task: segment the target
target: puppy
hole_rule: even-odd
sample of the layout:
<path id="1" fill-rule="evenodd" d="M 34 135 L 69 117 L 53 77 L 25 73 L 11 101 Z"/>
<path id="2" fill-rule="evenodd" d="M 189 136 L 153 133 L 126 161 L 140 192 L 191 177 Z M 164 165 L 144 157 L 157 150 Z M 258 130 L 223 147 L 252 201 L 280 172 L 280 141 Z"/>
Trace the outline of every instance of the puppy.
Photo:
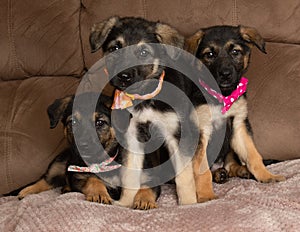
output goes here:
<path id="1" fill-rule="evenodd" d="M 91 48 L 93 52 L 101 48 L 106 58 L 107 71 L 110 77 L 110 83 L 119 91 L 126 91 L 127 93 L 144 95 L 152 92 L 159 84 L 159 80 L 164 75 L 163 87 L 155 98 L 142 101 L 135 100 L 132 107 L 125 109 L 116 109 L 112 111 L 113 115 L 121 114 L 121 123 L 116 120 L 117 126 L 124 138 L 124 142 L 127 146 L 126 152 L 122 154 L 124 158 L 124 165 L 129 169 L 141 171 L 139 172 L 122 172 L 122 181 L 124 185 L 132 186 L 135 184 L 136 188 L 123 188 L 119 204 L 125 206 L 148 209 L 156 207 L 155 201 L 158 195 L 157 191 L 149 182 L 153 182 L 153 176 L 147 175 L 145 169 L 150 168 L 153 164 L 145 166 L 146 148 L 148 140 L 163 138 L 163 142 L 170 155 L 178 154 L 178 158 L 171 159 L 176 172 L 175 180 L 179 204 L 190 204 L 197 203 L 197 199 L 193 171 L 192 162 L 184 162 L 193 156 L 193 149 L 188 145 L 191 138 L 196 138 L 199 134 L 196 124 L 191 120 L 191 110 L 190 105 L 179 97 L 167 90 L 166 83 L 170 83 L 180 89 L 192 102 L 193 90 L 190 82 L 180 73 L 161 64 L 161 53 L 175 61 L 178 54 L 174 51 L 162 48 L 158 49 L 152 44 L 165 44 L 183 48 L 184 38 L 173 28 L 166 24 L 158 22 L 151 22 L 141 18 L 124 17 L 126 18 L 112 17 L 105 21 L 94 25 L 90 37 Z M 202 180 L 204 187 L 199 192 L 199 197 L 204 201 L 214 198 L 211 174 L 208 167 Z M 130 57 L 134 57 L 138 60 L 145 60 L 148 64 L 135 65 L 117 73 L 113 71 L 122 63 L 130 62 Z M 118 56 L 123 48 L 131 48 L 125 51 L 125 56 Z M 168 103 L 158 100 L 160 98 L 169 99 Z M 207 162 L 206 157 L 203 157 L 203 163 Z M 180 136 L 186 132 L 189 136 Z M 179 141 L 183 142 L 183 146 L 179 146 Z M 169 176 L 175 175 L 170 170 Z M 181 124 L 186 123 L 187 127 Z"/>
<path id="2" fill-rule="evenodd" d="M 209 105 L 205 102 L 196 109 L 200 119 L 198 123 L 199 130 L 201 131 L 202 154 L 206 153 L 207 146 L 213 134 L 213 128 L 216 128 L 216 123 L 227 124 L 227 128 L 226 137 L 218 160 L 224 161 L 224 167 L 213 173 L 216 182 L 222 183 L 226 181 L 228 177 L 238 176 L 240 177 L 249 178 L 253 175 L 257 181 L 264 182 L 273 182 L 282 181 L 286 178 L 280 175 L 274 175 L 267 170 L 262 161 L 262 158 L 255 146 L 252 137 L 252 132 L 250 123 L 248 119 L 247 100 L 245 94 L 239 98 L 225 114 L 221 114 L 221 106 L 215 105 Z M 223 96 L 228 96 L 235 90 L 241 79 L 246 72 L 249 64 L 250 56 L 252 47 L 256 46 L 261 52 L 266 53 L 265 48 L 265 42 L 256 29 L 250 27 L 240 26 L 215 26 L 197 31 L 196 33 L 186 40 L 185 49 L 193 54 L 209 69 L 220 89 Z M 195 158 L 194 169 L 200 169 L 197 163 L 199 158 Z M 212 112 L 217 114 L 218 121 L 213 121 Z M 197 183 L 197 191 L 201 184 Z"/>
<path id="3" fill-rule="evenodd" d="M 83 193 L 88 201 L 107 204 L 111 204 L 113 200 L 118 200 L 120 196 L 121 190 L 117 181 L 119 174 L 117 169 L 113 170 L 101 175 L 101 179 L 95 173 L 66 171 L 70 165 L 86 167 L 87 166 L 85 162 L 100 163 L 110 157 L 114 157 L 115 161 L 121 163 L 122 161 L 118 153 L 119 147 L 115 137 L 115 132 L 111 126 L 110 117 L 110 109 L 103 103 L 107 103 L 107 99 L 103 97 L 98 98 L 97 93 L 84 93 L 77 96 L 70 96 L 60 99 L 55 100 L 53 104 L 48 107 L 48 113 L 50 121 L 50 127 L 55 128 L 60 120 L 64 126 L 64 134 L 68 143 L 68 148 L 58 155 L 50 164 L 45 174 L 35 183 L 21 190 L 18 195 L 20 200 L 30 194 L 39 193 L 54 188 L 63 186 L 62 192 L 75 191 Z M 89 106 L 90 101 L 97 103 L 94 111 Z M 76 98 L 76 108 L 72 107 Z M 91 135 L 96 131 L 96 137 Z M 102 145 L 103 149 L 97 147 Z"/>

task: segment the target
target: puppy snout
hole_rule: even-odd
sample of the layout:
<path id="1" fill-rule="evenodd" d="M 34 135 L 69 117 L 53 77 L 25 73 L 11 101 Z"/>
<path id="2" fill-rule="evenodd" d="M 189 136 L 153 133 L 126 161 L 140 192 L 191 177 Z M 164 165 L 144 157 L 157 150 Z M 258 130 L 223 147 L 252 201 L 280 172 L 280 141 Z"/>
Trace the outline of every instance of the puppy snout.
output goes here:
<path id="1" fill-rule="evenodd" d="M 78 148 L 82 151 L 87 151 L 89 147 L 89 143 L 84 141 L 81 141 L 77 143 Z"/>
<path id="2" fill-rule="evenodd" d="M 219 71 L 219 76 L 223 78 L 223 79 L 227 79 L 231 77 L 233 72 L 232 71 L 230 68 L 226 68 Z"/>
<path id="3" fill-rule="evenodd" d="M 132 76 L 130 72 L 124 71 L 126 72 L 122 72 L 117 75 L 120 81 L 126 82 L 130 82 L 132 78 Z"/>

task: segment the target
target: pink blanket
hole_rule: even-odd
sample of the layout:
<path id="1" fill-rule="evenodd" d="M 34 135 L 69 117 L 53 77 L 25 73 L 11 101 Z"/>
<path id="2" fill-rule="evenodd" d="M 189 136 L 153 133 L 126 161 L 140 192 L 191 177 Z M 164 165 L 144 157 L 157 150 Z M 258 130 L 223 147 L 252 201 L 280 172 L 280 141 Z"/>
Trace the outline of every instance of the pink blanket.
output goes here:
<path id="1" fill-rule="evenodd" d="M 282 174 L 287 177 L 287 181 L 279 183 L 264 184 L 251 180 L 245 180 L 234 178 L 222 185 L 214 184 L 215 191 L 220 198 L 206 203 L 187 206 L 177 206 L 174 185 L 163 185 L 162 194 L 159 200 L 159 208 L 148 211 L 141 211 L 109 205 L 104 205 L 85 201 L 83 195 L 79 193 L 69 193 L 61 195 L 57 189 L 34 195 L 29 196 L 20 202 L 16 197 L 0 197 L 0 231 L 81 231 L 173 231 L 252 231 L 300 231 L 300 159 L 283 162 L 268 167 L 272 172 Z"/>

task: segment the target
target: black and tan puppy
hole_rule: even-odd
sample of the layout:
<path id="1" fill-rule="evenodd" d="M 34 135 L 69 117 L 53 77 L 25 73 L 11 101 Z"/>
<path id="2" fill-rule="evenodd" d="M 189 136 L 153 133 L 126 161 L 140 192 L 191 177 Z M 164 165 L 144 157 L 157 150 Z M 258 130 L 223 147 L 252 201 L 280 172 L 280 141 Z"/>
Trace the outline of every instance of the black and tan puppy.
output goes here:
<path id="1" fill-rule="evenodd" d="M 159 49 L 152 44 L 164 44 L 183 48 L 184 38 L 173 28 L 163 23 L 147 21 L 146 19 L 126 17 L 127 18 L 112 17 L 107 20 L 94 25 L 90 37 L 91 48 L 94 52 L 101 48 L 106 58 L 107 71 L 110 75 L 110 83 L 117 89 L 128 93 L 144 95 L 152 92 L 158 85 L 159 80 L 164 73 L 164 79 L 163 86 L 157 98 L 141 101 L 134 101 L 133 106 L 127 109 L 113 110 L 117 115 L 120 110 L 123 120 L 121 124 L 129 125 L 123 128 L 124 142 L 127 146 L 127 152 L 123 154 L 125 166 L 132 170 L 137 170 L 141 172 L 123 172 L 122 177 L 123 184 L 129 186 L 137 186 L 137 189 L 124 188 L 119 203 L 120 205 L 138 208 L 142 205 L 149 205 L 145 208 L 156 208 L 157 191 L 153 188 L 147 188 L 153 177 L 144 173 L 145 165 L 146 144 L 150 139 L 163 138 L 164 145 L 171 155 L 178 152 L 178 158 L 173 160 L 173 164 L 177 173 L 175 179 L 179 204 L 191 204 L 197 202 L 193 172 L 191 161 L 187 164 L 179 160 L 194 156 L 188 140 L 198 135 L 197 125 L 191 121 L 189 123 L 191 109 L 189 104 L 183 100 L 179 96 L 167 90 L 167 82 L 180 89 L 192 101 L 192 90 L 191 83 L 181 74 L 176 71 L 161 64 L 161 57 L 167 56 L 176 61 L 177 52 L 163 48 Z M 214 198 L 211 180 L 211 175 L 208 168 L 208 176 L 206 180 L 202 179 L 205 186 L 201 195 L 203 201 Z M 133 57 L 148 64 L 133 65 L 131 67 L 114 74 L 115 68 L 127 62 L 130 66 L 130 57 Z M 123 55 L 118 56 L 119 52 L 122 52 L 122 48 L 128 48 Z M 158 101 L 159 97 L 169 101 L 169 102 Z M 179 136 L 184 133 L 189 133 L 189 136 Z M 183 120 L 188 126 L 181 125 Z M 179 139 L 184 146 L 179 146 Z"/>
<path id="2" fill-rule="evenodd" d="M 239 98 L 225 114 L 221 114 L 220 106 L 208 105 L 204 103 L 197 108 L 197 110 L 200 120 L 198 123 L 199 128 L 202 133 L 201 138 L 203 147 L 202 152 L 204 154 L 213 132 L 214 124 L 219 123 L 227 124 L 227 129 L 226 138 L 219 158 L 224 162 L 224 168 L 218 169 L 214 174 L 215 181 L 220 183 L 225 182 L 228 176 L 237 176 L 249 178 L 252 174 L 258 182 L 273 182 L 285 180 L 283 176 L 271 174 L 263 164 L 262 159 L 253 142 L 251 127 L 248 119 L 247 102 L 246 96 L 244 95 Z M 256 46 L 261 52 L 266 53 L 264 40 L 259 34 L 256 29 L 243 26 L 216 26 L 200 30 L 186 40 L 186 49 L 197 57 L 209 69 L 220 89 L 223 96 L 228 96 L 234 91 L 248 67 L 252 47 Z M 212 112 L 217 113 L 218 122 L 212 120 Z M 199 170 L 199 166 L 196 161 L 194 168 Z"/>
<path id="3" fill-rule="evenodd" d="M 69 147 L 57 156 L 50 164 L 45 174 L 36 183 L 22 189 L 17 196 L 21 199 L 30 194 L 37 193 L 57 187 L 63 187 L 61 192 L 75 191 L 83 193 L 88 201 L 111 204 L 113 200 L 119 199 L 121 191 L 119 187 L 118 176 L 119 176 L 118 169 L 110 171 L 104 174 L 102 180 L 96 174 L 85 172 L 77 172 L 67 171 L 68 165 L 73 165 L 85 167 L 87 166 L 85 162 L 100 163 L 117 154 L 115 161 L 122 163 L 118 152 L 119 146 L 116 140 L 114 131 L 111 126 L 110 117 L 111 110 L 104 105 L 105 101 L 106 103 L 108 98 L 100 97 L 98 101 L 98 95 L 94 93 L 84 93 L 76 97 L 76 108 L 73 107 L 75 96 L 70 96 L 57 100 L 47 108 L 50 121 L 50 127 L 54 129 L 61 120 L 64 126 L 64 134 L 68 142 Z M 92 102 L 98 103 L 93 111 L 89 105 Z M 93 131 L 96 131 L 96 135 L 92 137 Z M 74 135 L 76 131 L 76 139 Z"/>

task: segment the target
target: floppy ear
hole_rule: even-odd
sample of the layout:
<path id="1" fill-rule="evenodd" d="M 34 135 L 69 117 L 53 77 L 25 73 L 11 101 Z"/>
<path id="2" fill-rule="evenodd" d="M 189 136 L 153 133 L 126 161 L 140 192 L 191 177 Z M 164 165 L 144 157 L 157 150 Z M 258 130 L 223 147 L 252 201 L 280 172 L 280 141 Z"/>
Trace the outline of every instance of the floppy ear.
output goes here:
<path id="1" fill-rule="evenodd" d="M 240 33 L 243 39 L 249 43 L 253 44 L 261 51 L 266 54 L 265 46 L 265 42 L 261 35 L 260 35 L 256 29 L 251 27 L 239 26 Z"/>
<path id="2" fill-rule="evenodd" d="M 163 44 L 171 45 L 179 48 L 183 48 L 184 42 L 184 37 L 178 33 L 178 31 L 167 24 L 157 23 L 156 28 L 156 32 L 158 40 Z"/>
<path id="3" fill-rule="evenodd" d="M 91 52 L 93 53 L 100 49 L 105 41 L 111 30 L 119 20 L 119 17 L 115 16 L 114 16 L 102 22 L 94 24 L 91 30 L 91 33 L 89 39 L 91 48 Z"/>
<path id="4" fill-rule="evenodd" d="M 156 25 L 156 32 L 157 38 L 161 44 L 171 45 L 172 46 L 177 47 L 182 49 L 184 44 L 184 38 L 182 35 L 181 36 L 177 30 L 166 24 L 158 23 Z M 168 48 L 167 51 L 168 55 L 173 59 L 177 59 L 178 55 L 180 54 L 177 49 Z"/>
<path id="5" fill-rule="evenodd" d="M 50 128 L 52 129 L 56 127 L 59 121 L 63 119 L 64 114 L 68 106 L 73 102 L 74 96 L 73 94 L 72 96 L 68 96 L 64 98 L 58 99 L 57 99 L 48 107 L 47 111 L 50 122 Z"/>
<path id="6" fill-rule="evenodd" d="M 198 49 L 200 43 L 204 35 L 204 31 L 200 30 L 198 31 L 190 37 L 186 39 L 184 49 L 189 52 L 195 56 Z"/>

